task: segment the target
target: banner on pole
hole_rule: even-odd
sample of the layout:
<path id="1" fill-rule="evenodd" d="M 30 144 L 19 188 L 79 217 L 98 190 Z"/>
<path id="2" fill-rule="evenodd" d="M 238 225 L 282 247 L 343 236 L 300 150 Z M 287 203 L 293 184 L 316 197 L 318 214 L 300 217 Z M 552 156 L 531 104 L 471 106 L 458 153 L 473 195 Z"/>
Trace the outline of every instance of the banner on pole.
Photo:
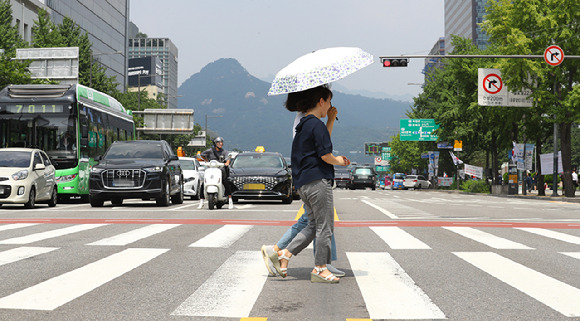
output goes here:
<path id="1" fill-rule="evenodd" d="M 464 164 L 464 171 L 466 175 L 474 176 L 481 179 L 483 178 L 483 168 L 481 167 Z"/>

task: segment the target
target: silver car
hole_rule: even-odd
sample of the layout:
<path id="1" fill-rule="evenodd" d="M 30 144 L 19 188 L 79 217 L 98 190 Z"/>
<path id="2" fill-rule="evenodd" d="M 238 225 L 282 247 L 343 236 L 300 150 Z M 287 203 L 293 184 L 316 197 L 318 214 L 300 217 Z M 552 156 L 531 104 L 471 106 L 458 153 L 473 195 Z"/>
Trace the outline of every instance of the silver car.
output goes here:
<path id="1" fill-rule="evenodd" d="M 178 157 L 182 168 L 184 183 L 184 196 L 188 196 L 192 199 L 199 199 L 202 192 L 203 192 L 202 187 L 204 179 L 204 168 L 200 164 L 198 160 L 194 158 L 184 157 Z"/>
<path id="2" fill-rule="evenodd" d="M 416 189 L 429 188 L 431 184 L 428 180 L 426 180 L 424 176 L 420 175 L 407 175 L 404 180 L 403 182 L 403 186 L 407 189 L 411 188 Z"/>
<path id="3" fill-rule="evenodd" d="M 0 207 L 3 204 L 23 204 L 27 208 L 34 208 L 37 203 L 47 203 L 51 208 L 57 205 L 57 185 L 55 177 L 55 168 L 44 151 L 38 149 L 24 148 L 2 148 L 0 151 Z"/>

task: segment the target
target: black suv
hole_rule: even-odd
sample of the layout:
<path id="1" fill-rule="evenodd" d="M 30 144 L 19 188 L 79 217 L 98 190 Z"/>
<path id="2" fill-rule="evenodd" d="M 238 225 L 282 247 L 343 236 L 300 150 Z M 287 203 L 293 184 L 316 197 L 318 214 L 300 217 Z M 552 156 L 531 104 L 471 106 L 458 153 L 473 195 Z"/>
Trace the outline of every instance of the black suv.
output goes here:
<path id="1" fill-rule="evenodd" d="M 178 158 L 173 152 L 166 141 L 140 140 L 142 141 L 116 141 L 109 148 L 104 156 L 95 158 L 99 163 L 91 169 L 89 185 L 89 196 L 91 207 L 101 207 L 107 199 L 114 205 L 121 205 L 124 199 L 140 198 L 144 200 L 155 199 L 158 206 L 169 206 L 170 200 L 174 204 L 182 204 L 184 199 L 183 192 L 183 179 L 182 170 Z"/>
<path id="2" fill-rule="evenodd" d="M 369 166 L 356 166 L 351 172 L 351 183 L 349 187 L 352 190 L 359 188 L 371 187 L 372 191 L 376 189 L 377 175 L 373 167 Z"/>

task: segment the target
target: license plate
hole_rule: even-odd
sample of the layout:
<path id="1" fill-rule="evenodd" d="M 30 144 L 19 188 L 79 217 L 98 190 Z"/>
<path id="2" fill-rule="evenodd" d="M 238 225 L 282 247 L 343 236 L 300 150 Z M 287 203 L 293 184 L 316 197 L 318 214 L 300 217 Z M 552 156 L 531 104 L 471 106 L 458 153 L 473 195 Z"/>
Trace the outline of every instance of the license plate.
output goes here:
<path id="1" fill-rule="evenodd" d="M 244 189 L 247 190 L 265 190 L 265 184 L 244 184 Z"/>
<path id="2" fill-rule="evenodd" d="M 358 176 L 359 179 L 368 179 L 368 176 L 367 176 L 361 175 L 363 176 Z"/>
<path id="3" fill-rule="evenodd" d="M 112 184 L 115 187 L 134 187 L 134 182 L 132 181 L 113 181 Z"/>

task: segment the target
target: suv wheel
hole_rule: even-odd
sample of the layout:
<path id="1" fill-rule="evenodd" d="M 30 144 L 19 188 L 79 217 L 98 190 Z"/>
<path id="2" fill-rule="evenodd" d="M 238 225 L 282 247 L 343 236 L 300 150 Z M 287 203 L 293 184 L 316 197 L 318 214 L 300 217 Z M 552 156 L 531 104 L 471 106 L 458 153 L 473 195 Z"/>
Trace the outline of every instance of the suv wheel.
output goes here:
<path id="1" fill-rule="evenodd" d="M 89 202 L 92 208 L 93 207 L 102 207 L 104 203 L 104 200 L 102 199 L 100 199 L 94 196 L 89 196 Z"/>
<path id="2" fill-rule="evenodd" d="M 183 204 L 184 200 L 184 191 L 183 180 L 181 180 L 180 188 L 179 192 L 175 195 L 171 196 L 171 202 L 174 204 Z"/>
<path id="3" fill-rule="evenodd" d="M 169 179 L 166 179 L 165 184 L 165 185 L 161 194 L 156 200 L 156 204 L 160 206 L 168 206 L 170 202 L 170 194 Z"/>

